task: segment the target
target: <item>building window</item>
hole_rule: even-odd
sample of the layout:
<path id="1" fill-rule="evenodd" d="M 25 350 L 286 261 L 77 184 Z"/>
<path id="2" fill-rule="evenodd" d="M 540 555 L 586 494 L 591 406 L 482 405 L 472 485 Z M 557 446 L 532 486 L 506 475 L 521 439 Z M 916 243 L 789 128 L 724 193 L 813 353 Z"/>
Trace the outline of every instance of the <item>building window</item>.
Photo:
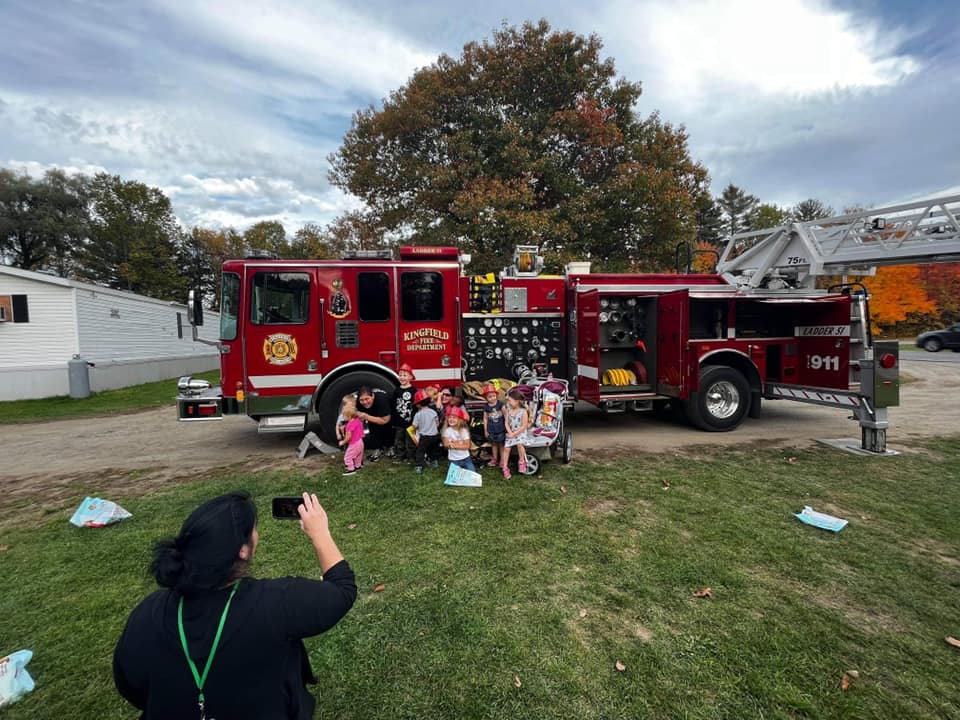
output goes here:
<path id="1" fill-rule="evenodd" d="M 0 296 L 0 317 L 3 321 L 18 323 L 24 323 L 29 322 L 29 316 L 27 300 L 27 295 L 17 294 L 8 296 Z"/>
<path id="2" fill-rule="evenodd" d="M 251 323 L 259 325 L 276 325 L 303 324 L 307 322 L 309 309 L 309 299 L 310 277 L 308 273 L 274 273 L 263 272 L 254 274 L 252 290 Z"/>
<path id="3" fill-rule="evenodd" d="M 443 319 L 443 304 L 442 275 L 437 272 L 409 272 L 401 274 L 401 295 L 402 317 L 404 321 L 419 322 L 439 321 Z"/>
<path id="4" fill-rule="evenodd" d="M 392 302 L 391 301 L 389 276 L 383 272 L 360 272 L 357 281 L 358 315 L 360 320 L 366 322 L 381 322 L 390 320 Z"/>

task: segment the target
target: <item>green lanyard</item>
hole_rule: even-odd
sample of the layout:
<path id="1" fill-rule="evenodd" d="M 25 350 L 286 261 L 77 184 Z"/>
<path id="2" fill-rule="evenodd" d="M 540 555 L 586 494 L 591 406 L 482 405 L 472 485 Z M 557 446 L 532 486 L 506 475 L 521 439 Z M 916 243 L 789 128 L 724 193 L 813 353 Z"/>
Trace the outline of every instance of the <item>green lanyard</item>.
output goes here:
<path id="1" fill-rule="evenodd" d="M 180 638 L 184 653 L 198 689 L 198 702 L 200 709 L 201 720 L 205 719 L 205 700 L 203 688 L 215 655 L 231 602 L 238 587 L 239 580 L 234 585 L 222 613 L 217 630 L 202 676 L 198 674 L 197 668 L 189 653 L 182 619 L 183 603 L 183 596 L 179 600 L 177 620 Z"/>

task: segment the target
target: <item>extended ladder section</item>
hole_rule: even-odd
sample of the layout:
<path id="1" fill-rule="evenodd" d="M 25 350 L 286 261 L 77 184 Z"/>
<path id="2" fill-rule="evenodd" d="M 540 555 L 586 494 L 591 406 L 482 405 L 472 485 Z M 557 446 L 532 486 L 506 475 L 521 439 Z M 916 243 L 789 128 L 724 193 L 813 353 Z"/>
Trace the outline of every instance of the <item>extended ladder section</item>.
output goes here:
<path id="1" fill-rule="evenodd" d="M 960 261 L 960 195 L 881 208 L 873 208 L 850 214 L 804 222 L 796 222 L 769 229 L 739 233 L 729 237 L 717 266 L 717 272 L 743 291 L 758 290 L 813 290 L 817 275 L 872 275 L 878 266 Z"/>

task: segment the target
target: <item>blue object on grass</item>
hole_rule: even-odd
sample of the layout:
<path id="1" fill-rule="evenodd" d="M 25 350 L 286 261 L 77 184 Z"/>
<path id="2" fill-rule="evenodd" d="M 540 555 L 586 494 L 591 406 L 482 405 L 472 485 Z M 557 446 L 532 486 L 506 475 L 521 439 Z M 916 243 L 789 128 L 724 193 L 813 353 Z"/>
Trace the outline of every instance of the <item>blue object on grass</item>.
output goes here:
<path id="1" fill-rule="evenodd" d="M 848 521 L 837 517 L 815 511 L 809 506 L 805 506 L 802 512 L 795 514 L 795 517 L 806 524 L 816 527 L 834 532 L 838 532 L 844 528 L 848 523 Z"/>

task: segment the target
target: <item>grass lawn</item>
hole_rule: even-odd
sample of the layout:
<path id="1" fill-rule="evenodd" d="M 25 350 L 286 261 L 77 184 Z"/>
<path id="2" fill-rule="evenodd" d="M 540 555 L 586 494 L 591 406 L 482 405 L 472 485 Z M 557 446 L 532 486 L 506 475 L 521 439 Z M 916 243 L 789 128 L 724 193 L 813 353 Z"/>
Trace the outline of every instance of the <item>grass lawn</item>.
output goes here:
<path id="1" fill-rule="evenodd" d="M 147 409 L 172 404 L 177 394 L 176 378 L 167 380 L 97 393 L 85 399 L 73 399 L 67 396 L 38 399 L 0 402 L 0 424 L 26 423 L 109 414 Z M 220 370 L 215 370 L 194 375 L 194 377 L 208 380 L 214 383 L 219 383 Z"/>
<path id="2" fill-rule="evenodd" d="M 254 566 L 258 575 L 317 574 L 315 557 L 296 525 L 268 518 L 270 496 L 315 489 L 329 511 L 335 536 L 358 575 L 359 597 L 351 613 L 331 633 L 306 641 L 319 683 L 317 717 L 326 718 L 896 718 L 960 717 L 960 651 L 943 642 L 946 635 L 960 636 L 960 439 L 950 437 L 895 458 L 862 458 L 819 447 L 801 450 L 722 449 L 687 455 L 649 455 L 545 464 L 540 478 L 499 479 L 487 473 L 484 488 L 443 488 L 440 470 L 416 477 L 411 470 L 383 463 L 366 467 L 360 477 L 342 478 L 336 461 L 314 457 L 309 475 L 284 473 L 213 477 L 146 496 L 113 497 L 135 515 L 126 523 L 100 530 L 75 530 L 61 515 L 39 518 L 34 529 L 0 530 L 0 650 L 33 649 L 36 690 L 4 713 L 4 720 L 53 718 L 101 720 L 137 717 L 112 689 L 111 651 L 131 608 L 154 587 L 145 572 L 151 542 L 176 531 L 184 516 L 203 499 L 240 486 L 255 493 L 261 513 L 261 540 Z M 838 535 L 806 526 L 790 515 L 806 505 L 850 519 Z M 845 691 L 840 680 L 850 669 L 859 673 Z M 710 586 L 713 599 L 697 599 L 693 592 Z"/>

